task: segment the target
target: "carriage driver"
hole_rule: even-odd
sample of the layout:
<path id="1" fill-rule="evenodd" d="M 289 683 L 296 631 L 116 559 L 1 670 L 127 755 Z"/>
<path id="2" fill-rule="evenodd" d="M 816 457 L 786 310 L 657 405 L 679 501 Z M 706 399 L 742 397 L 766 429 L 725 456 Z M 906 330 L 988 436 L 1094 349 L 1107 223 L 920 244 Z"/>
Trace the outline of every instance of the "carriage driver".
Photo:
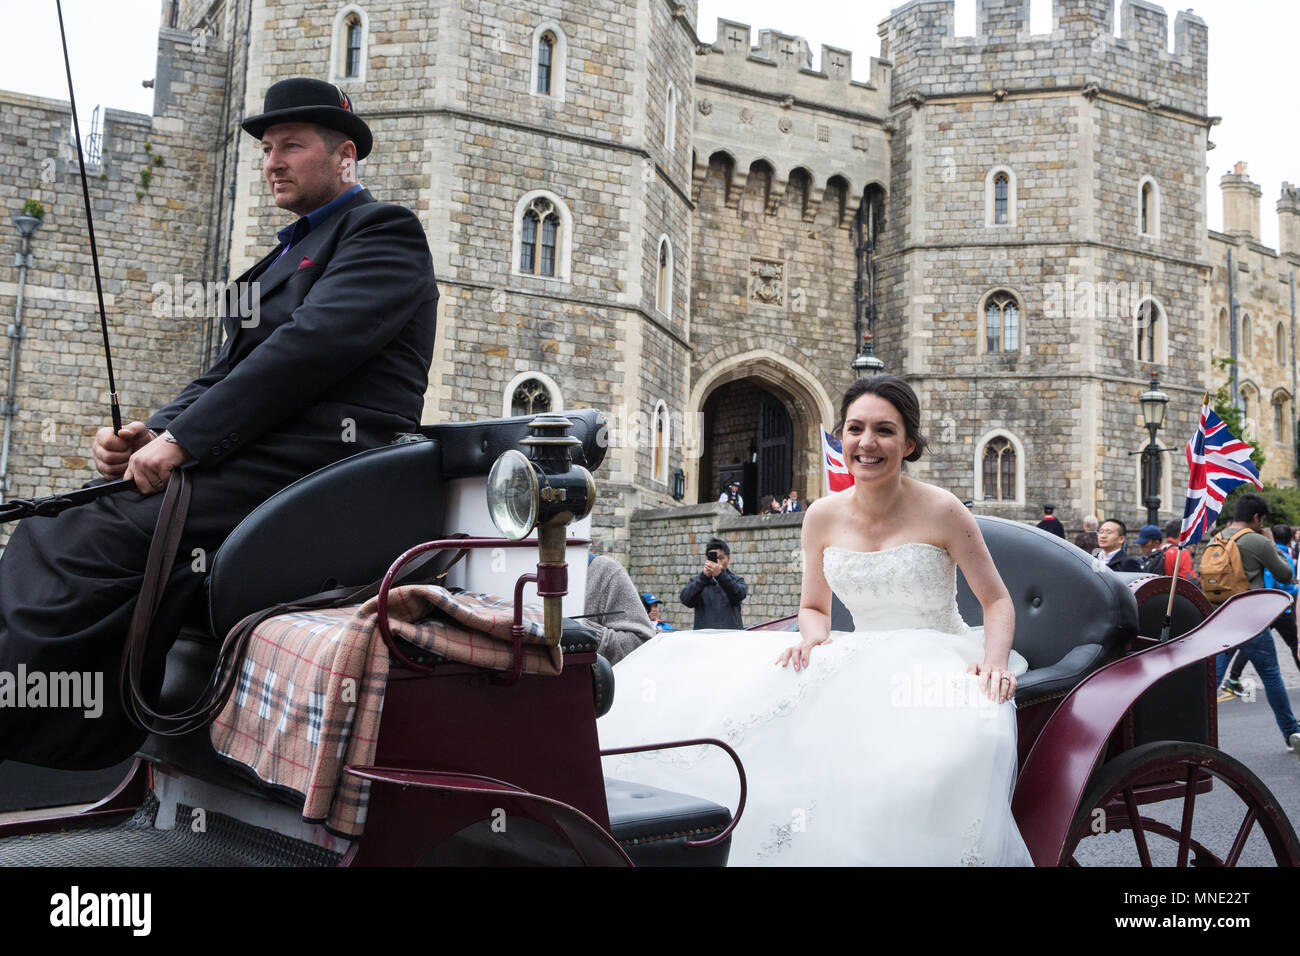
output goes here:
<path id="1" fill-rule="evenodd" d="M 311 78 L 290 78 L 268 88 L 262 112 L 243 121 L 242 128 L 260 142 L 264 175 L 273 203 L 296 218 L 280 229 L 276 246 L 238 279 L 259 304 L 256 322 L 225 318 L 225 343 L 215 363 L 144 423 L 132 422 L 117 433 L 101 428 L 92 449 L 95 467 L 105 478 L 133 477 L 139 492 L 115 494 L 51 517 L 21 521 L 0 564 L 0 680 L 19 672 L 100 674 L 104 690 L 102 716 L 88 718 L 81 708 L 9 706 L 0 695 L 0 757 L 70 770 L 112 766 L 137 750 L 145 735 L 126 721 L 116 688 L 123 643 L 137 598 L 163 491 L 174 468 L 185 468 L 193 490 L 188 519 L 152 632 L 145 688 L 157 691 L 162 659 L 188 611 L 202 596 L 203 576 L 192 555 L 213 553 L 243 517 L 275 492 L 312 471 L 419 427 L 434 342 L 438 294 L 426 235 L 416 215 L 403 207 L 379 202 L 357 181 L 357 165 L 372 149 L 372 133 L 340 88 Z"/>

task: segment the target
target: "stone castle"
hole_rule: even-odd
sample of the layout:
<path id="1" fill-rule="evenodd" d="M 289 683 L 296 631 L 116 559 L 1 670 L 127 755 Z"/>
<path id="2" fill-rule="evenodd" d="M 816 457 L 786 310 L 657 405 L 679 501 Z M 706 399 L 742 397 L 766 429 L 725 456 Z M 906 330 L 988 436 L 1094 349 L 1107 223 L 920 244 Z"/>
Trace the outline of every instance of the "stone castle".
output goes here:
<path id="1" fill-rule="evenodd" d="M 1029 33 L 1029 0 L 979 0 L 977 36 L 954 37 L 952 0 L 917 0 L 895 9 L 879 27 L 881 52 L 858 82 L 849 50 L 822 46 L 819 72 L 802 37 L 720 20 L 714 44 L 698 41 L 695 0 L 533 0 L 523 3 L 278 0 L 163 0 L 152 116 L 106 110 L 87 147 L 115 365 L 126 414 L 142 418 L 209 362 L 219 345 L 212 290 L 262 256 L 287 218 L 267 197 L 257 144 L 238 129 L 274 81 L 305 73 L 343 85 L 375 132 L 376 148 L 359 177 L 380 198 L 412 207 L 426 225 L 443 299 L 424 416 L 431 422 L 593 406 L 606 410 L 612 426 L 594 531 L 598 548 L 628 557 L 633 513 L 714 501 L 724 480 L 740 478 L 749 510 L 766 494 L 824 495 L 820 428 L 834 426 L 854 357 L 867 350 L 918 389 L 933 445 L 911 472 L 973 501 L 978 512 L 1028 520 L 1048 500 L 1072 529 L 1088 512 L 1136 522 L 1145 514 L 1140 396 L 1156 372 L 1168 403 L 1160 515 L 1180 514 L 1186 473 L 1180 449 L 1194 429 L 1203 392 L 1224 380 L 1211 358 L 1232 355 L 1249 437 L 1266 449 L 1266 481 L 1295 484 L 1294 268 L 1300 261 L 1300 189 L 1283 188 L 1279 250 L 1259 244 L 1259 190 L 1240 163 L 1222 179 L 1224 233 L 1207 230 L 1207 24 L 1179 12 L 1169 53 L 1165 11 L 1142 0 L 1123 0 L 1117 36 L 1111 0 L 1054 0 L 1051 34 Z M 0 92 L 0 124 L 15 164 L 0 193 L 11 212 L 34 198 L 46 209 L 23 269 L 19 236 L 11 232 L 0 268 L 0 305 L 13 324 L 1 364 L 9 389 L 1 480 L 5 496 L 45 494 L 88 476 L 88 442 L 107 417 L 107 390 L 67 103 Z"/>

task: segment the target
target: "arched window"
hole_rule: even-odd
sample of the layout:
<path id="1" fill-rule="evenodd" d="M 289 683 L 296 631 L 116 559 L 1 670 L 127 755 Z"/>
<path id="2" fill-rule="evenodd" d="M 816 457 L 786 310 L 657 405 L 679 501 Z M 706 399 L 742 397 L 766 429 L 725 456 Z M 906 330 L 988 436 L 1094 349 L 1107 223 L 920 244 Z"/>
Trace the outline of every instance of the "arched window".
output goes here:
<path id="1" fill-rule="evenodd" d="M 331 81 L 338 83 L 346 81 L 350 83 L 364 82 L 366 78 L 368 35 L 368 18 L 364 9 L 355 3 L 348 3 L 338 10 L 334 18 L 330 64 Z"/>
<path id="2" fill-rule="evenodd" d="M 1281 389 L 1274 391 L 1272 400 L 1273 412 L 1273 433 L 1275 442 L 1282 445 L 1288 445 L 1290 441 L 1290 424 L 1292 420 L 1291 409 L 1291 402 L 1289 394 Z"/>
<path id="3" fill-rule="evenodd" d="M 1239 393 L 1243 425 L 1243 429 L 1247 434 L 1240 437 L 1247 440 L 1258 438 L 1259 433 L 1256 418 L 1260 411 L 1258 391 L 1252 383 L 1241 383 Z"/>
<path id="4" fill-rule="evenodd" d="M 530 88 L 531 95 L 546 97 L 559 101 L 564 101 L 567 52 L 567 41 L 564 33 L 556 22 L 548 21 L 539 25 L 534 32 L 532 43 L 532 68 Z"/>
<path id="5" fill-rule="evenodd" d="M 999 429 L 987 434 L 976 443 L 975 472 L 975 500 L 990 502 L 1010 502 L 1023 503 L 1024 469 L 1024 449 L 1020 442 L 1009 432 Z"/>
<path id="6" fill-rule="evenodd" d="M 677 92 L 674 85 L 669 84 L 666 96 L 664 119 L 664 136 L 663 140 L 666 151 L 672 154 L 675 144 L 675 130 L 677 122 Z"/>
<path id="7" fill-rule="evenodd" d="M 657 481 L 666 484 L 668 480 L 668 468 L 670 428 L 666 403 L 662 401 L 657 401 L 652 418 L 652 478 Z"/>
<path id="8" fill-rule="evenodd" d="M 1017 191 L 1015 174 L 1009 167 L 999 166 L 989 171 L 986 177 L 985 191 L 986 205 L 986 227 L 1015 227 L 1017 218 Z"/>
<path id="9" fill-rule="evenodd" d="M 1007 290 L 996 290 L 986 296 L 983 306 L 984 336 L 984 350 L 989 353 L 1012 353 L 1020 351 L 1022 309 L 1016 296 Z"/>
<path id="10" fill-rule="evenodd" d="M 1144 299 L 1139 305 L 1134 319 L 1135 333 L 1135 357 L 1139 362 L 1164 363 L 1166 330 L 1162 311 L 1157 303 L 1150 299 Z"/>
<path id="11" fill-rule="evenodd" d="M 983 475 L 983 500 L 1014 500 L 1016 496 L 1015 476 L 1016 472 L 1016 452 L 1008 439 L 1000 437 L 992 440 L 985 445 L 981 463 Z"/>
<path id="12" fill-rule="evenodd" d="M 359 77 L 360 67 L 362 30 L 359 16 L 354 15 L 347 21 L 346 34 L 346 59 L 344 75 L 347 79 Z"/>
<path id="13" fill-rule="evenodd" d="M 657 267 L 656 298 L 656 309 L 670 319 L 672 316 L 673 264 L 673 257 L 671 245 L 669 239 L 665 236 L 660 238 Z"/>
<path id="14" fill-rule="evenodd" d="M 1288 366 L 1288 360 L 1287 337 L 1285 328 L 1282 322 L 1278 322 L 1275 331 L 1275 359 L 1277 364 L 1284 367 Z"/>
<path id="15" fill-rule="evenodd" d="M 1138 208 L 1138 223 L 1140 235 L 1152 238 L 1158 238 L 1160 234 L 1160 202 L 1159 187 L 1155 180 L 1148 176 L 1143 177 L 1139 185 Z"/>
<path id="16" fill-rule="evenodd" d="M 549 391 L 542 383 L 535 379 L 529 379 L 516 387 L 512 396 L 511 414 L 515 416 L 540 414 L 551 411 L 551 399 Z"/>
<path id="17" fill-rule="evenodd" d="M 1250 316 L 1247 314 L 1241 318 L 1238 348 L 1239 355 L 1243 357 L 1249 357 L 1253 351 L 1253 324 Z"/>
<path id="18" fill-rule="evenodd" d="M 549 376 L 537 370 L 529 370 L 515 375 L 506 386 L 503 395 L 503 405 L 502 416 L 508 417 L 564 411 L 564 403 L 557 383 Z"/>
<path id="19" fill-rule="evenodd" d="M 552 71 L 555 41 L 554 35 L 548 32 L 543 34 L 539 41 L 538 54 L 537 83 L 536 92 L 543 95 L 551 96 L 552 88 Z"/>
<path id="20" fill-rule="evenodd" d="M 557 279 L 568 282 L 570 261 L 572 217 L 564 203 L 554 193 L 538 190 L 528 194 L 519 201 L 516 208 L 512 262 L 514 274 Z"/>
<path id="21" fill-rule="evenodd" d="M 1226 353 L 1230 352 L 1231 346 L 1229 320 L 1227 309 L 1221 309 L 1218 317 L 1217 334 L 1218 346 L 1219 350 Z"/>

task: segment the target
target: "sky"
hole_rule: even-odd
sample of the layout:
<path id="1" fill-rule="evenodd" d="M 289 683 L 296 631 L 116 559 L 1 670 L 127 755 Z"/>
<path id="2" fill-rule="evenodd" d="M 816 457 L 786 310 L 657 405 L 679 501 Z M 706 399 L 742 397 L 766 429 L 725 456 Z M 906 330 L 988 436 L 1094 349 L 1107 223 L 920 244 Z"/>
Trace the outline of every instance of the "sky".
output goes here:
<path id="1" fill-rule="evenodd" d="M 1216 148 L 1208 153 L 1208 223 L 1213 230 L 1222 227 L 1222 209 L 1217 180 L 1237 161 L 1247 161 L 1251 178 L 1261 186 L 1261 241 L 1277 246 L 1276 205 L 1282 181 L 1300 182 L 1300 123 L 1296 123 L 1296 40 L 1300 33 L 1300 4 L 1292 0 L 1195 0 L 1195 11 L 1210 28 L 1209 112 L 1224 119 L 1209 135 Z M 95 104 L 144 113 L 152 111 L 152 91 L 140 85 L 154 73 L 159 18 L 163 5 L 159 0 L 62 0 L 73 78 L 84 135 Z M 754 40 L 761 27 L 807 37 L 813 50 L 816 68 L 822 42 L 853 51 L 855 79 L 868 78 L 870 57 L 879 54 L 878 24 L 898 2 L 875 0 L 806 0 L 792 7 L 787 0 L 699 0 L 698 34 L 703 42 L 714 41 L 718 16 L 752 25 Z M 64 100 L 68 99 L 54 0 L 0 0 L 0 17 L 10 39 L 0 63 L 0 88 Z M 956 0 L 956 33 L 974 34 L 976 0 Z M 1050 31 L 1050 0 L 1031 0 L 1031 30 Z M 1171 35 L 1175 7 L 1169 6 Z"/>

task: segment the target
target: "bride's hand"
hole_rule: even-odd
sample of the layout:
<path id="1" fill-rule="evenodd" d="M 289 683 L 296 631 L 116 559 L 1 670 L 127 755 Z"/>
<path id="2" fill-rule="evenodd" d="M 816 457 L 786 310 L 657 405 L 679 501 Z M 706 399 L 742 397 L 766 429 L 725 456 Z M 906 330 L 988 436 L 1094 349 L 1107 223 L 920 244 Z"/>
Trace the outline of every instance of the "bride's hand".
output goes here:
<path id="1" fill-rule="evenodd" d="M 793 660 L 795 670 L 798 671 L 808 666 L 812 648 L 819 645 L 832 643 L 832 639 L 828 636 L 817 640 L 805 640 L 793 647 L 788 648 L 777 658 L 776 663 L 785 668 Z"/>
<path id="2" fill-rule="evenodd" d="M 1006 662 L 996 666 L 986 661 L 981 664 L 972 663 L 968 667 L 967 673 L 979 676 L 979 689 L 995 703 L 1002 703 L 1012 699 L 1016 691 L 1017 683 L 1015 675 L 1011 673 Z"/>

